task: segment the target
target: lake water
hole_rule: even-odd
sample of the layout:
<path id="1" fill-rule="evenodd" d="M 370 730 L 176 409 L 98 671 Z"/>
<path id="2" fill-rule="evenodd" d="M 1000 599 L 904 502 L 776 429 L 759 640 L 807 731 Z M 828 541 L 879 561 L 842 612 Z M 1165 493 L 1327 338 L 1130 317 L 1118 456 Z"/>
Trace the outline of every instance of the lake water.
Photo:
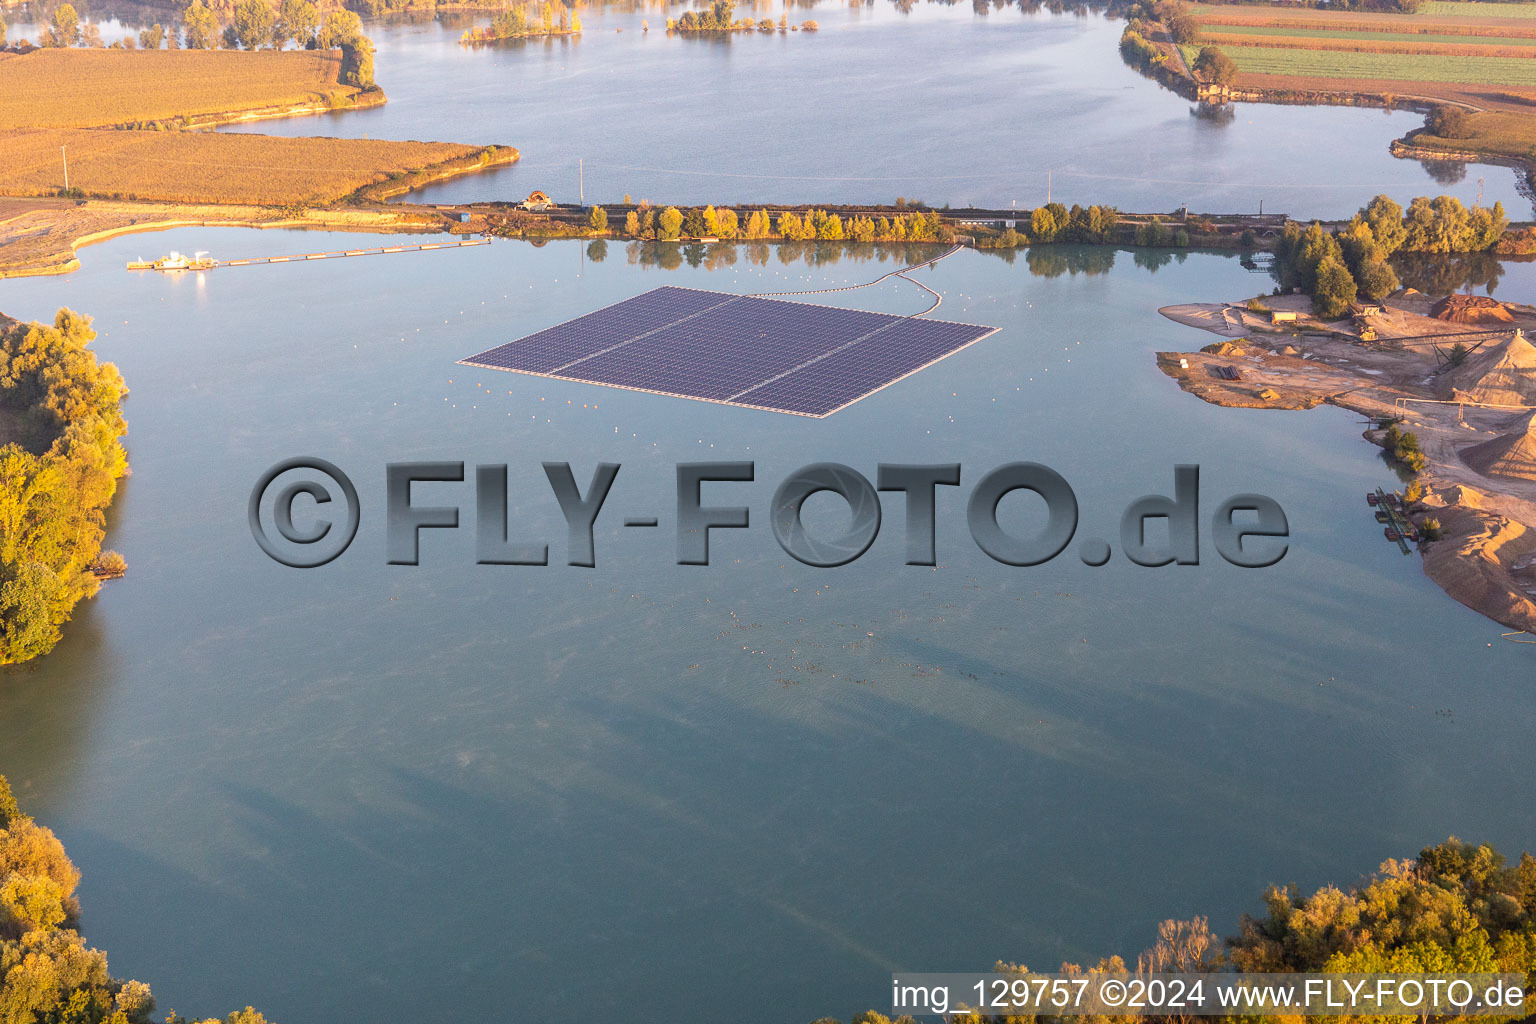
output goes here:
<path id="1" fill-rule="evenodd" d="M 489 20 L 458 17 L 446 22 L 373 22 L 367 29 L 378 44 L 377 75 L 391 102 L 373 110 L 239 126 L 231 130 L 282 134 L 444 140 L 516 146 L 523 156 L 516 167 L 432 187 L 419 195 L 432 201 L 519 200 L 536 188 L 573 203 L 580 193 L 580 158 L 589 202 L 618 202 L 625 194 L 662 203 L 869 202 L 916 196 L 936 206 L 1034 207 L 1052 199 L 1140 211 L 1195 210 L 1222 212 L 1286 212 L 1297 217 L 1348 217 L 1373 194 L 1388 193 L 1405 205 L 1414 195 L 1453 193 L 1465 202 L 1501 200 L 1517 219 L 1531 215 L 1510 168 L 1423 164 L 1391 157 L 1388 143 L 1423 123 L 1415 112 L 1241 104 L 1214 118 L 1125 65 L 1118 54 L 1119 20 L 1002 8 L 982 17 L 967 6 L 916 5 L 908 15 L 882 0 L 869 6 L 824 4 L 788 11 L 791 24 L 814 18 L 821 31 L 708 39 L 666 35 L 665 12 L 583 8 L 580 38 L 466 49 L 457 42 L 464 27 Z M 784 8 L 767 4 L 750 14 L 778 18 Z"/>
<path id="2" fill-rule="evenodd" d="M 84 869 L 85 930 L 121 974 L 151 981 L 164 1008 L 204 1016 L 253 1002 L 278 1021 L 606 1018 L 779 1024 L 885 1006 L 889 971 L 985 969 L 1000 957 L 1043 968 L 1147 947 L 1159 918 L 1205 913 L 1227 934 L 1268 884 L 1341 882 L 1453 833 L 1518 852 L 1536 828 L 1528 746 L 1536 718 L 1529 649 L 1446 597 L 1382 536 L 1361 496 L 1393 479 L 1348 413 L 1223 411 L 1184 394 L 1153 367 L 1153 352 L 1207 341 L 1154 312 L 1168 302 L 1241 298 L 1268 286 L 1229 257 L 1195 254 L 1149 272 L 1126 253 L 1054 250 L 1030 263 L 965 251 L 919 276 L 947 296 L 941 315 L 1001 327 L 1000 333 L 822 422 L 463 367 L 454 360 L 661 283 L 746 292 L 857 283 L 891 268 L 866 260 L 754 264 L 744 248 L 668 272 L 560 242 L 162 276 L 124 274 L 123 260 L 173 247 L 235 257 L 377 244 L 376 237 L 187 229 L 88 248 L 76 274 L 4 283 L 0 309 L 42 319 L 66 303 L 98 315 L 98 351 L 127 375 L 132 473 L 113 508 L 110 545 L 126 553 L 130 574 L 79 611 L 53 656 L 0 676 L 0 766 Z M 1205 509 L 1240 490 L 1275 495 L 1290 515 L 1293 549 L 1274 569 L 1236 570 L 1206 543 L 1198 568 L 1086 567 L 1070 552 L 1045 566 L 1010 569 L 980 554 L 963 529 L 963 498 L 984 471 L 1016 458 L 1044 462 L 1071 480 L 1083 509 L 1080 537 L 1110 536 L 1128 500 L 1170 488 L 1174 463 L 1202 464 Z M 938 569 L 902 566 L 899 501 L 870 553 L 840 570 L 803 567 L 780 552 L 765 521 L 771 490 L 791 469 L 823 459 L 873 473 L 878 462 L 962 462 L 965 487 L 941 492 Z M 551 541 L 549 568 L 475 567 L 469 486 L 421 485 L 416 500 L 464 505 L 464 530 L 427 532 L 418 568 L 384 564 L 382 464 L 411 458 L 511 463 L 513 533 Z M 319 571 L 286 570 L 259 553 L 246 526 L 246 495 L 267 466 L 294 454 L 327 457 L 357 480 L 365 510 L 352 550 Z M 753 529 L 716 533 L 709 568 L 674 565 L 672 467 L 694 459 L 756 459 L 756 483 L 714 486 L 706 500 L 751 505 Z M 598 569 L 565 567 L 564 528 L 538 462 L 570 459 L 583 486 L 597 460 L 624 466 L 597 526 Z M 839 297 L 851 306 L 909 313 L 927 298 L 899 281 Z M 1510 268 L 1499 294 L 1528 300 L 1536 291 L 1530 265 Z M 623 530 L 622 516 L 660 514 L 660 531 Z"/>

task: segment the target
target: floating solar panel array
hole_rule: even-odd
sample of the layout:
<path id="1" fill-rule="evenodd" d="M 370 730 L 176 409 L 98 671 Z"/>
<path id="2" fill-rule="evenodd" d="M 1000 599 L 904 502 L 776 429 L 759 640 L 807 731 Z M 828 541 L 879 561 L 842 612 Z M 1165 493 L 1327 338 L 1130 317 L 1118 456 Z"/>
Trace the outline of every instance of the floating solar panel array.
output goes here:
<path id="1" fill-rule="evenodd" d="M 462 360 L 463 364 L 815 417 L 825 417 L 995 332 L 995 328 L 684 288 L 665 286 Z"/>

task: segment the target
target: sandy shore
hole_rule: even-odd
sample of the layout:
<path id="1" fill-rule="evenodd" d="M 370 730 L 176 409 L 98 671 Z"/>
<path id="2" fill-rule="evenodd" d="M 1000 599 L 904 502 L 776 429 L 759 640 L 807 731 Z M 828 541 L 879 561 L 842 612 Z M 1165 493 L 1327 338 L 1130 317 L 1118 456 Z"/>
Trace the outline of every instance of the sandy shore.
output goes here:
<path id="1" fill-rule="evenodd" d="M 307 210 L 298 215 L 266 207 L 227 205 L 189 205 L 127 201 L 0 198 L 0 278 L 66 273 L 79 268 L 78 248 L 125 234 L 189 226 L 243 227 L 391 232 L 440 232 L 460 225 L 433 211 L 408 207 L 396 209 L 352 208 Z"/>
<path id="2" fill-rule="evenodd" d="M 1363 341 L 1356 320 L 1321 324 L 1307 315 L 1308 300 L 1290 296 L 1263 300 L 1271 308 L 1298 312 L 1295 324 L 1272 324 L 1269 314 L 1237 304 L 1194 304 L 1163 308 L 1165 317 L 1225 338 L 1198 352 L 1158 352 L 1158 367 L 1187 391 L 1212 404 L 1242 408 L 1309 409 L 1326 402 L 1371 417 L 1400 417 L 1402 429 L 1417 434 L 1429 465 L 1419 476 L 1427 488 L 1425 499 L 1408 511 L 1416 524 L 1431 516 L 1442 523 L 1443 538 L 1419 544 L 1425 573 L 1456 600 L 1513 629 L 1536 631 L 1536 474 L 1523 471 L 1480 472 L 1462 456 L 1485 441 L 1504 445 L 1526 436 L 1536 398 L 1519 398 L 1523 408 L 1481 407 L 1470 401 L 1514 406 L 1517 395 L 1489 390 L 1494 384 L 1536 388 L 1536 368 L 1521 369 L 1526 340 L 1514 331 L 1536 332 L 1536 311 L 1512 306 L 1509 324 L 1453 324 L 1428 316 L 1429 300 L 1411 292 L 1388 300 L 1380 314 L 1369 318 L 1377 340 Z M 1459 366 L 1449 365 L 1445 357 L 1458 340 L 1473 350 Z M 1361 481 L 1361 516 L 1370 514 L 1363 500 L 1369 482 Z M 1366 430 L 1365 439 L 1381 444 L 1382 431 Z"/>

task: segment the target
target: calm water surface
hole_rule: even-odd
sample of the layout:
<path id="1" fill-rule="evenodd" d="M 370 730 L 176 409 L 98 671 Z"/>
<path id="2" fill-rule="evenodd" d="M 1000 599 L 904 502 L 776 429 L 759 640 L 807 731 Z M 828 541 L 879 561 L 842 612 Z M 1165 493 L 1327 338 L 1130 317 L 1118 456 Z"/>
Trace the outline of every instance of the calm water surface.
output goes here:
<path id="1" fill-rule="evenodd" d="M 619 244 L 598 264 L 569 242 L 218 271 L 200 276 L 126 275 L 123 260 L 172 247 L 235 256 L 371 245 L 375 237 L 187 229 L 93 246 L 74 275 L 4 283 L 0 308 L 34 318 L 67 303 L 98 314 L 98 350 L 126 373 L 132 473 L 114 507 L 110 544 L 126 553 L 131 572 L 80 611 L 55 655 L 0 677 L 0 766 L 84 869 L 85 930 L 121 974 L 151 980 L 163 1007 L 202 1016 L 253 1002 L 279 1021 L 533 1019 L 570 1013 L 626 1020 L 788 1022 L 882 1006 L 891 969 L 975 969 L 1005 957 L 1042 968 L 1145 948 L 1159 918 L 1206 913 L 1226 932 L 1269 883 L 1343 881 L 1452 833 L 1519 850 L 1536 828 L 1527 756 L 1536 716 L 1529 651 L 1441 593 L 1382 536 L 1361 495 L 1392 479 L 1347 413 L 1222 411 L 1185 395 L 1153 368 L 1153 352 L 1205 341 L 1155 314 L 1166 302 L 1241 298 L 1268 284 L 1225 256 L 1195 255 L 1149 273 L 1126 254 L 1077 255 L 1076 274 L 964 252 L 920 278 L 945 293 L 944 316 L 1000 326 L 1001 333 L 823 422 L 467 368 L 453 360 L 663 282 L 741 292 L 864 281 L 889 268 L 865 261 L 753 265 L 742 250 L 670 272 L 632 264 Z M 979 554 L 963 530 L 963 496 L 985 470 L 1015 458 L 1044 461 L 1074 483 L 1083 511 L 1080 536 L 1111 536 L 1126 501 L 1170 486 L 1175 462 L 1201 463 L 1206 507 L 1239 490 L 1276 495 L 1289 511 L 1295 546 L 1275 569 L 1244 572 L 1213 559 L 1188 568 L 1086 567 L 1070 555 L 1035 569 L 1006 568 Z M 511 463 L 514 528 L 564 554 L 564 531 L 538 462 L 623 463 L 598 529 L 598 569 L 474 567 L 470 530 L 429 532 L 419 568 L 383 564 L 382 464 L 411 458 Z M 764 515 L 774 485 L 797 466 L 825 458 L 873 472 L 878 461 L 963 462 L 967 489 L 942 494 L 938 569 L 901 566 L 902 511 L 893 501 L 877 546 L 851 567 L 813 571 L 779 552 Z M 248 488 L 278 458 L 320 454 L 353 473 L 365 502 L 362 530 L 348 555 L 318 571 L 285 570 L 258 553 L 244 522 Z M 719 486 L 707 498 L 752 506 L 754 529 L 716 534 L 711 568 L 674 566 L 669 493 L 678 460 L 757 459 L 757 483 Z M 842 296 L 847 305 L 910 312 L 926 298 L 901 282 Z M 472 503 L 467 486 L 418 487 L 418 501 Z M 1499 292 L 1529 300 L 1536 284 L 1521 266 Z M 660 513 L 661 531 L 625 531 L 617 522 Z M 1022 529 L 1035 509 L 1009 498 L 1003 514 Z"/>
<path id="2" fill-rule="evenodd" d="M 791 24 L 814 18 L 821 31 L 708 39 L 666 35 L 662 9 L 638 13 L 584 7 L 581 37 L 466 50 L 457 43 L 462 28 L 488 19 L 369 24 L 378 46 L 377 75 L 391 102 L 372 110 L 239 126 L 230 130 L 283 134 L 466 141 L 517 146 L 523 161 L 514 168 L 434 186 L 419 195 L 432 200 L 521 199 L 537 187 L 566 202 L 578 199 L 581 158 L 588 201 L 617 202 L 625 193 L 659 202 L 887 202 L 901 195 L 939 204 L 1034 207 L 1047 198 L 1145 211 L 1192 209 L 1228 212 L 1286 212 L 1298 217 L 1345 217 L 1383 191 L 1405 204 L 1415 195 L 1453 193 L 1467 202 L 1500 200 L 1518 217 L 1530 215 L 1509 168 L 1423 164 L 1391 157 L 1388 143 L 1423 122 L 1413 112 L 1243 104 L 1214 118 L 1124 65 L 1116 47 L 1123 23 L 1095 15 L 1023 14 L 1009 7 L 981 17 L 966 6 L 918 5 L 907 15 L 881 0 L 871 6 L 826 4 L 788 11 Z M 738 12 L 777 19 L 783 7 L 740 5 Z"/>

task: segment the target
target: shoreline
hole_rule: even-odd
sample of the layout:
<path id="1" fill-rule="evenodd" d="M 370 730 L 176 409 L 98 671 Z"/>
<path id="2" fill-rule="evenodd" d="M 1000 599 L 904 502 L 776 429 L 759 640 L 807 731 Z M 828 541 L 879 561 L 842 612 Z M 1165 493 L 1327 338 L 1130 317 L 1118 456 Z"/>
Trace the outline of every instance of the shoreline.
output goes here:
<path id="1" fill-rule="evenodd" d="M 1160 308 L 1167 319 L 1226 338 L 1195 352 L 1157 352 L 1157 368 L 1189 393 L 1210 404 L 1228 408 L 1306 410 L 1326 403 L 1380 422 L 1397 418 L 1421 440 L 1428 465 L 1414 479 L 1424 485 L 1425 497 L 1409 506 L 1410 518 L 1439 520 L 1442 538 L 1419 543 L 1423 572 L 1454 600 L 1511 629 L 1536 631 L 1536 479 L 1482 472 L 1462 457 L 1464 452 L 1517 434 L 1536 408 L 1527 401 L 1523 409 L 1478 407 L 1474 395 L 1454 385 L 1493 353 L 1448 366 L 1435 365 L 1434 342 L 1421 335 L 1384 336 L 1381 343 L 1362 341 L 1343 327 L 1305 320 L 1293 331 L 1267 328 L 1242 305 L 1206 303 Z M 1457 337 L 1456 325 L 1423 316 L 1427 301 L 1406 296 L 1383 304 L 1387 314 L 1416 332 L 1436 323 L 1447 338 Z M 1513 346 L 1526 343 L 1518 332 L 1536 321 L 1536 310 L 1530 310 L 1486 343 Z M 1362 438 L 1385 448 L 1384 430 L 1367 429 Z M 1291 296 L 1271 300 L 1277 310 Z"/>
<path id="2" fill-rule="evenodd" d="M 79 268 L 78 249 L 127 234 L 193 226 L 362 231 L 380 233 L 421 233 L 450 232 L 462 226 L 456 218 L 457 210 L 417 204 L 384 205 L 382 201 L 432 183 L 517 163 L 521 154 L 514 147 L 487 147 L 479 152 L 362 188 L 353 196 L 372 205 L 336 205 L 294 210 L 253 204 L 194 204 L 140 200 L 93 199 L 73 200 L 50 197 L 0 197 L 0 216 L 10 207 L 11 214 L 0 219 L 0 279 L 68 273 Z"/>

